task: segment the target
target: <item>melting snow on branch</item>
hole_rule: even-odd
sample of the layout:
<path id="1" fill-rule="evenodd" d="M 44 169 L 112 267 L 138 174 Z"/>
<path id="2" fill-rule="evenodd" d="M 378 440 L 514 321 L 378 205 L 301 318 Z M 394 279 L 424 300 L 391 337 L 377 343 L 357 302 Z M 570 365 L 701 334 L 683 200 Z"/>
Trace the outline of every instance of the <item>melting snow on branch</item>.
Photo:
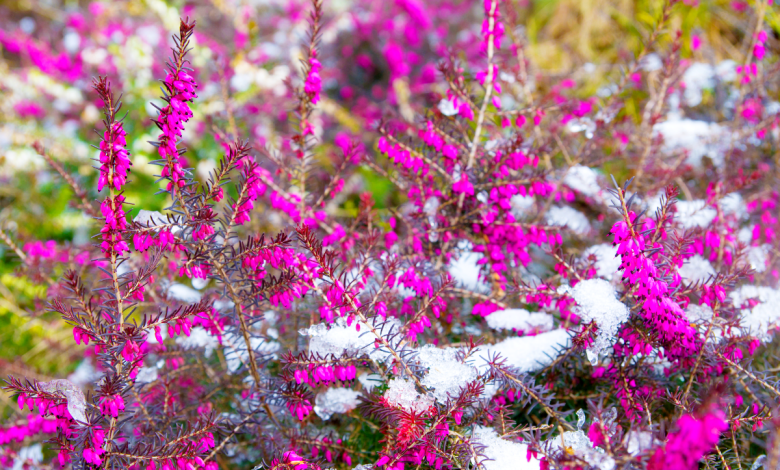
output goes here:
<path id="1" fill-rule="evenodd" d="M 617 299 L 615 288 L 605 280 L 597 279 L 590 279 L 578 283 L 572 290 L 572 295 L 578 305 L 576 312 L 586 322 L 595 321 L 598 326 L 598 331 L 595 341 L 588 348 L 587 353 L 591 363 L 595 364 L 600 353 L 612 345 L 619 326 L 628 319 L 629 311 L 627 307 Z"/>
<path id="2" fill-rule="evenodd" d="M 617 248 L 611 244 L 606 243 L 592 246 L 586 249 L 583 253 L 583 257 L 586 258 L 593 253 L 597 260 L 595 264 L 598 276 L 606 279 L 610 281 L 619 268 L 621 263 L 621 258 L 617 254 Z"/>
<path id="3" fill-rule="evenodd" d="M 388 388 L 384 395 L 388 403 L 402 408 L 407 411 L 412 411 L 418 413 L 425 411 L 433 405 L 434 401 L 432 397 L 428 395 L 422 395 L 415 390 L 415 386 L 413 382 L 405 378 L 395 378 L 389 382 Z"/>
<path id="4" fill-rule="evenodd" d="M 462 363 L 456 358 L 457 350 L 453 348 L 441 349 L 431 345 L 426 345 L 419 349 L 417 358 L 422 366 L 429 369 L 421 383 L 425 386 L 434 388 L 432 393 L 435 399 L 441 403 L 446 402 L 447 396 L 457 397 L 461 388 L 477 378 L 477 370 L 473 367 Z"/>
<path id="5" fill-rule="evenodd" d="M 586 216 L 582 213 L 568 206 L 552 206 L 546 214 L 547 223 L 554 226 L 566 226 L 574 232 L 581 235 L 590 231 L 590 224 Z"/>
<path id="6" fill-rule="evenodd" d="M 315 405 L 314 410 L 317 415 L 324 420 L 329 420 L 334 413 L 346 413 L 355 408 L 358 403 L 359 392 L 346 388 L 329 388 L 326 392 L 318 394 L 315 400 Z"/>
<path id="7" fill-rule="evenodd" d="M 539 470 L 540 466 L 539 461 L 531 457 L 530 463 L 528 460 L 528 452 L 527 445 L 503 439 L 498 435 L 494 429 L 481 426 L 475 426 L 472 438 L 480 444 L 485 446 L 483 453 L 489 460 L 484 460 L 481 462 L 485 470 L 505 470 L 509 469 L 518 470 Z"/>
<path id="8" fill-rule="evenodd" d="M 688 259 L 678 271 L 681 277 L 687 282 L 692 283 L 699 281 L 705 281 L 709 276 L 713 276 L 716 274 L 714 269 L 709 261 L 705 259 L 700 255 L 697 254 Z"/>

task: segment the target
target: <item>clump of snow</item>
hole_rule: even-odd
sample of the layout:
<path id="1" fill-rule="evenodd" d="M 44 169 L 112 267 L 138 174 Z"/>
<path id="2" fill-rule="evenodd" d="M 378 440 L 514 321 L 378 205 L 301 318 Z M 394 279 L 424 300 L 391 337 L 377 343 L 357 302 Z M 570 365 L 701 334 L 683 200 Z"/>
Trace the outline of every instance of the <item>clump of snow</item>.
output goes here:
<path id="1" fill-rule="evenodd" d="M 745 285 L 730 293 L 734 305 L 738 307 L 746 303 L 748 299 L 754 299 L 760 303 L 751 308 L 742 309 L 743 318 L 741 323 L 743 327 L 763 340 L 770 340 L 769 330 L 779 325 L 780 323 L 780 290 L 775 289 L 763 286 Z"/>
<path id="2" fill-rule="evenodd" d="M 201 301 L 202 294 L 196 290 L 182 284 L 174 283 L 168 289 L 168 297 L 185 303 L 195 303 Z"/>
<path id="3" fill-rule="evenodd" d="M 765 468 L 765 463 L 768 455 L 764 454 L 757 457 L 750 469 L 751 470 L 757 470 L 761 468 Z"/>
<path id="4" fill-rule="evenodd" d="M 596 124 L 593 120 L 588 117 L 584 117 L 580 118 L 575 118 L 571 120 L 566 124 L 567 128 L 570 132 L 575 133 L 584 132 L 587 139 L 592 139 L 596 128 Z M 601 114 L 597 114 L 597 118 L 604 117 L 602 112 Z M 606 117 L 605 121 L 609 122 Z"/>
<path id="5" fill-rule="evenodd" d="M 732 81 L 736 76 L 736 63 L 731 60 L 727 60 L 720 63 L 715 67 L 709 64 L 697 62 L 690 65 L 683 75 L 682 82 L 685 84 L 684 95 L 685 104 L 690 107 L 696 106 L 701 103 L 703 96 L 702 91 L 706 89 L 710 90 L 714 88 L 716 83 L 716 78 L 722 81 Z"/>
<path id="6" fill-rule="evenodd" d="M 424 386 L 433 388 L 432 393 L 435 399 L 442 403 L 446 402 L 448 395 L 454 397 L 458 396 L 460 389 L 477 378 L 477 370 L 473 367 L 459 361 L 456 357 L 457 349 L 453 348 L 442 349 L 431 345 L 426 345 L 419 349 L 417 358 L 422 366 L 429 370 L 421 382 Z"/>
<path id="7" fill-rule="evenodd" d="M 329 388 L 326 392 L 318 394 L 315 399 L 314 411 L 322 420 L 329 420 L 332 415 L 336 413 L 347 413 L 356 407 L 358 403 L 359 392 L 346 388 Z"/>
<path id="8" fill-rule="evenodd" d="M 155 381 L 158 377 L 158 371 L 156 367 L 141 367 L 138 372 L 135 379 L 136 383 L 149 383 Z"/>
<path id="9" fill-rule="evenodd" d="M 717 211 L 713 208 L 706 205 L 706 201 L 702 200 L 694 200 L 690 201 L 677 201 L 675 205 L 677 209 L 677 214 L 675 218 L 684 228 L 688 229 L 696 227 L 707 227 L 717 215 Z"/>
<path id="10" fill-rule="evenodd" d="M 619 268 L 621 263 L 621 258 L 617 256 L 617 247 L 616 247 L 606 243 L 588 247 L 583 253 L 583 257 L 586 258 L 591 254 L 595 255 L 597 260 L 595 264 L 598 276 L 606 279 L 610 281 Z"/>
<path id="11" fill-rule="evenodd" d="M 751 268 L 760 273 L 765 272 L 767 268 L 767 262 L 770 250 L 771 250 L 771 245 L 767 244 L 760 246 L 753 246 L 748 249 L 746 255 Z"/>
<path id="12" fill-rule="evenodd" d="M 591 197 L 597 197 L 601 192 L 601 187 L 598 182 L 598 174 L 592 169 L 588 167 L 580 165 L 575 165 L 569 169 L 563 182 L 572 189 L 585 195 Z"/>
<path id="13" fill-rule="evenodd" d="M 449 273 L 458 286 L 471 291 L 485 293 L 490 292 L 490 286 L 479 278 L 481 265 L 477 263 L 484 257 L 483 253 L 472 252 L 473 245 L 468 242 L 461 242 L 458 244 L 459 256 L 451 261 L 448 268 Z"/>
<path id="14" fill-rule="evenodd" d="M 394 378 L 389 383 L 384 396 L 388 403 L 398 406 L 407 411 L 420 413 L 433 406 L 434 400 L 432 396 L 426 394 L 422 395 L 415 390 L 415 386 L 413 382 L 405 378 Z"/>
<path id="15" fill-rule="evenodd" d="M 748 244 L 753 240 L 753 231 L 748 227 L 742 227 L 739 231 L 737 235 L 737 240 L 743 243 Z"/>
<path id="16" fill-rule="evenodd" d="M 437 106 L 439 110 L 443 115 L 448 116 L 455 116 L 458 112 L 451 100 L 447 99 L 442 99 Z"/>
<path id="17" fill-rule="evenodd" d="M 84 359 L 79 365 L 73 373 L 68 376 L 68 380 L 80 387 L 84 387 L 88 384 L 91 384 L 98 380 L 102 375 L 99 371 L 97 371 L 88 359 Z"/>
<path id="18" fill-rule="evenodd" d="M 497 311 L 492 313 L 485 318 L 489 327 L 495 330 L 521 330 L 526 332 L 533 331 L 547 331 L 553 328 L 553 317 L 546 313 L 532 313 L 522 309 L 505 309 L 507 310 Z"/>
<path id="19" fill-rule="evenodd" d="M 742 218 L 747 217 L 748 213 L 746 205 L 741 195 L 735 192 L 736 193 L 730 193 L 724 196 L 719 202 L 719 203 L 724 214 L 728 215 L 735 214 Z"/>
<path id="20" fill-rule="evenodd" d="M 707 321 L 711 320 L 713 316 L 713 312 L 710 306 L 705 304 L 701 305 L 689 304 L 685 311 L 689 321 L 693 322 L 700 321 Z"/>
<path id="21" fill-rule="evenodd" d="M 535 198 L 532 196 L 524 196 L 519 194 L 514 196 L 510 199 L 510 203 L 512 207 L 512 213 L 515 217 L 520 218 L 524 215 L 528 213 L 535 204 Z"/>
<path id="22" fill-rule="evenodd" d="M 374 387 L 382 383 L 380 375 L 376 374 L 362 373 L 357 377 L 358 381 L 362 384 L 363 388 L 369 393 L 373 390 Z"/>
<path id="23" fill-rule="evenodd" d="M 628 453 L 633 456 L 638 455 L 644 451 L 654 448 L 658 444 L 658 440 L 653 438 L 652 432 L 642 431 L 630 430 L 626 436 L 626 448 Z"/>
<path id="24" fill-rule="evenodd" d="M 719 124 L 687 119 L 670 119 L 653 126 L 654 137 L 659 135 L 663 137 L 663 151 L 670 153 L 687 152 L 688 156 L 686 162 L 696 167 L 700 166 L 703 157 L 708 156 L 717 167 L 723 164 L 724 153 L 728 146 L 727 130 Z"/>
<path id="25" fill-rule="evenodd" d="M 204 354 L 206 358 L 210 357 L 214 349 L 219 346 L 219 342 L 217 338 L 201 327 L 195 327 L 191 329 L 189 336 L 183 335 L 176 338 L 175 342 L 184 348 L 205 348 Z"/>
<path id="26" fill-rule="evenodd" d="M 579 282 L 572 290 L 572 295 L 577 304 L 575 313 L 583 319 L 585 323 L 593 321 L 598 325 L 598 332 L 596 338 L 588 348 L 587 352 L 591 363 L 597 362 L 599 354 L 612 345 L 619 326 L 628 319 L 629 311 L 627 307 L 617 299 L 617 294 L 613 286 L 607 281 L 600 279 L 590 279 Z"/>
<path id="27" fill-rule="evenodd" d="M 360 350 L 373 343 L 374 338 L 370 335 L 361 336 L 365 329 L 361 328 L 362 332 L 357 331 L 355 323 L 350 326 L 346 325 L 346 321 L 342 318 L 337 318 L 335 323 L 329 329 L 327 324 L 320 323 L 302 331 L 302 333 L 310 336 L 309 353 L 324 355 L 332 354 L 338 357 L 343 353 L 352 354 L 358 353 Z"/>
<path id="28" fill-rule="evenodd" d="M 484 460 L 482 464 L 486 470 L 539 470 L 540 464 L 538 460 L 532 457 L 529 463 L 528 458 L 528 449 L 526 444 L 511 441 L 503 439 L 498 435 L 494 429 L 481 426 L 475 426 L 472 436 L 473 440 L 484 446 L 485 446 L 483 453 L 490 460 Z"/>
<path id="29" fill-rule="evenodd" d="M 646 71 L 651 72 L 659 70 L 663 67 L 663 63 L 660 57 L 655 53 L 651 53 L 642 57 L 639 64 L 642 70 Z"/>
<path id="30" fill-rule="evenodd" d="M 678 272 L 682 278 L 690 283 L 701 281 L 705 281 L 710 275 L 714 276 L 716 273 L 711 263 L 700 255 L 698 254 L 686 260 L 682 267 L 679 268 Z"/>
<path id="31" fill-rule="evenodd" d="M 554 358 L 558 355 L 558 351 L 566 347 L 569 341 L 569 333 L 564 329 L 557 329 L 533 336 L 514 337 L 508 338 L 496 344 L 484 347 L 476 354 L 486 361 L 498 354 L 505 360 L 507 365 L 518 369 L 520 373 L 526 373 L 538 370 L 551 363 Z M 481 365 L 480 369 L 487 368 L 486 364 Z"/>
<path id="32" fill-rule="evenodd" d="M 614 470 L 616 466 L 615 460 L 604 453 L 603 449 L 593 446 L 591 441 L 585 432 L 580 429 L 585 423 L 585 416 L 583 410 L 579 409 L 577 413 L 578 416 L 577 431 L 569 431 L 545 441 L 544 446 L 550 450 L 563 449 L 572 453 L 586 462 L 592 467 L 601 470 Z"/>
<path id="33" fill-rule="evenodd" d="M 547 223 L 554 226 L 566 226 L 574 232 L 582 235 L 587 233 L 590 229 L 590 224 L 586 216 L 582 213 L 568 206 L 553 206 L 548 211 L 546 215 Z"/>
<path id="34" fill-rule="evenodd" d="M 39 466 L 43 460 L 42 446 L 39 442 L 28 446 L 20 448 L 14 460 L 13 466 L 11 470 L 20 470 L 29 468 L 31 469 L 40 468 Z"/>
<path id="35" fill-rule="evenodd" d="M 147 226 L 153 227 L 168 224 L 168 220 L 164 215 L 157 211 L 150 211 L 141 209 L 138 213 L 134 218 L 133 221 L 142 225 Z"/>

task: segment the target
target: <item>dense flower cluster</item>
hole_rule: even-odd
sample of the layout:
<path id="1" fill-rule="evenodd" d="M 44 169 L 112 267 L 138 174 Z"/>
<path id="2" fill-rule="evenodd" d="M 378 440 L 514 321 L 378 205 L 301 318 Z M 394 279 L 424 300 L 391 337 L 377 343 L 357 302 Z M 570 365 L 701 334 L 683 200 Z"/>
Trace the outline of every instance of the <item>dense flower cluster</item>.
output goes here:
<path id="1" fill-rule="evenodd" d="M 100 144 L 100 174 L 97 185 L 98 191 L 102 191 L 104 187 L 108 187 L 110 192 L 100 206 L 100 212 L 104 219 L 104 224 L 101 230 L 102 239 L 101 248 L 104 256 L 109 259 L 121 257 L 130 249 L 124 239 L 123 233 L 127 229 L 126 220 L 126 214 L 123 208 L 125 197 L 119 193 L 127 180 L 127 173 L 131 164 L 127 150 L 126 133 L 123 128 L 122 122 L 117 120 L 117 115 L 121 104 L 116 102 L 108 80 L 102 78 L 94 82 L 94 86 L 105 106 L 105 117 L 106 129 Z"/>
<path id="2" fill-rule="evenodd" d="M 686 414 L 680 417 L 676 424 L 678 429 L 670 435 L 665 446 L 654 453 L 648 465 L 648 469 L 653 470 L 668 469 L 672 468 L 684 470 L 698 469 L 698 462 L 708 453 L 712 451 L 719 441 L 720 434 L 728 428 L 723 411 L 714 410 L 699 417 Z"/>
<path id="3" fill-rule="evenodd" d="M 182 136 L 184 125 L 193 115 L 188 103 L 197 98 L 195 91 L 197 87 L 195 80 L 190 74 L 194 70 L 186 66 L 184 54 L 188 47 L 194 24 L 184 23 L 176 40 L 177 55 L 173 58 L 173 63 L 167 63 L 168 70 L 163 83 L 165 90 L 162 99 L 168 104 L 160 109 L 158 118 L 155 122 L 161 131 L 156 144 L 159 156 L 165 161 L 162 171 L 161 176 L 170 180 L 167 186 L 168 191 L 173 192 L 184 186 L 185 182 L 181 152 L 177 145 Z"/>

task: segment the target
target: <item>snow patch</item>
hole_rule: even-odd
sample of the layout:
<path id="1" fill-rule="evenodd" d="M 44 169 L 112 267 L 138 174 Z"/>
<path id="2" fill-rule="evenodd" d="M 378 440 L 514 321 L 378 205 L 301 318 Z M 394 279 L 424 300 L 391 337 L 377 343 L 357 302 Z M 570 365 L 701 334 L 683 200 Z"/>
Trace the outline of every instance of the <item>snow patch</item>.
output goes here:
<path id="1" fill-rule="evenodd" d="M 584 320 L 584 324 L 594 320 L 598 326 L 598 332 L 596 338 L 587 351 L 591 364 L 597 363 L 599 354 L 612 345 L 619 326 L 628 319 L 629 311 L 627 307 L 617 299 L 617 294 L 614 287 L 607 281 L 600 279 L 590 279 L 579 282 L 572 290 L 572 295 L 578 306 L 574 312 Z"/>
<path id="2" fill-rule="evenodd" d="M 603 449 L 599 448 L 593 446 L 591 441 L 585 432 L 581 430 L 585 422 L 585 412 L 581 409 L 577 411 L 578 418 L 577 431 L 569 431 L 548 440 L 544 442 L 544 447 L 552 450 L 556 449 L 563 450 L 570 452 L 588 463 L 590 467 L 600 470 L 614 470 L 616 466 L 615 460 L 604 453 Z"/>
<path id="3" fill-rule="evenodd" d="M 31 469 L 40 468 L 39 466 L 43 460 L 42 446 L 39 442 L 28 446 L 20 448 L 14 461 L 12 469 L 13 470 Z"/>
<path id="4" fill-rule="evenodd" d="M 755 270 L 756 272 L 761 273 L 765 272 L 767 268 L 767 263 L 771 247 L 768 243 L 761 246 L 753 246 L 747 249 L 747 258 L 751 268 Z"/>
<path id="5" fill-rule="evenodd" d="M 362 384 L 363 388 L 370 394 L 373 388 L 382 383 L 382 379 L 380 375 L 376 374 L 363 373 L 357 377 L 358 381 Z"/>
<path id="6" fill-rule="evenodd" d="M 598 173 L 592 169 L 588 167 L 580 165 L 575 165 L 569 169 L 563 182 L 572 189 L 585 195 L 591 197 L 597 197 L 600 193 L 602 189 L 598 182 Z"/>
<path id="7" fill-rule="evenodd" d="M 583 253 L 583 257 L 586 258 L 593 253 L 597 260 L 595 264 L 598 276 L 610 280 L 612 279 L 614 274 L 617 273 L 621 263 L 621 258 L 617 256 L 617 248 L 611 244 L 606 243 L 588 247 Z"/>
<path id="8" fill-rule="evenodd" d="M 551 363 L 554 358 L 558 355 L 558 351 L 567 346 L 569 335 L 565 329 L 558 329 L 532 336 L 514 337 L 506 339 L 496 344 L 480 348 L 477 356 L 486 361 L 498 354 L 505 359 L 507 365 L 518 369 L 520 373 L 526 373 L 538 370 Z M 480 365 L 480 370 L 487 370 L 487 363 Z"/>
<path id="9" fill-rule="evenodd" d="M 689 229 L 697 227 L 707 227 L 717 215 L 717 211 L 713 208 L 706 205 L 706 201 L 702 200 L 695 200 L 691 201 L 677 201 L 675 205 L 677 209 L 677 214 L 675 218 L 684 228 Z"/>
<path id="10" fill-rule="evenodd" d="M 706 280 L 710 275 L 714 276 L 716 273 L 710 262 L 697 253 L 696 255 L 686 260 L 682 267 L 679 268 L 678 272 L 685 281 L 692 283 Z"/>
<path id="11" fill-rule="evenodd" d="M 179 345 L 184 348 L 205 348 L 204 354 L 208 359 L 215 348 L 219 347 L 219 340 L 201 327 L 195 327 L 191 329 L 189 336 L 178 336 L 175 341 Z"/>
<path id="12" fill-rule="evenodd" d="M 510 202 L 511 207 L 512 205 L 512 213 L 515 217 L 520 218 L 524 215 L 528 213 L 535 204 L 535 198 L 532 196 L 524 196 L 519 194 L 511 197 Z"/>
<path id="13" fill-rule="evenodd" d="M 158 371 L 156 367 L 141 367 L 138 372 L 135 379 L 136 383 L 150 383 L 158 379 Z"/>
<path id="14" fill-rule="evenodd" d="M 522 309 L 506 309 L 508 310 L 497 311 L 485 317 L 489 327 L 495 330 L 521 330 L 525 332 L 534 331 L 550 331 L 553 327 L 553 317 L 545 313 L 532 313 Z"/>
<path id="15" fill-rule="evenodd" d="M 329 420 L 332 415 L 336 413 L 347 413 L 356 407 L 358 403 L 358 398 L 361 393 L 347 388 L 329 388 L 326 392 L 318 394 L 315 400 L 314 412 L 323 420 Z"/>
<path id="16" fill-rule="evenodd" d="M 477 370 L 473 367 L 459 361 L 456 356 L 458 350 L 454 348 L 441 349 L 431 345 L 426 345 L 419 349 L 417 358 L 422 366 L 429 370 L 421 382 L 424 386 L 433 388 L 432 394 L 435 399 L 441 403 L 445 403 L 448 396 L 457 397 L 461 389 L 477 378 Z"/>
<path id="17" fill-rule="evenodd" d="M 716 123 L 686 119 L 670 119 L 652 126 L 654 136 L 662 136 L 664 141 L 662 147 L 666 153 L 687 152 L 688 156 L 686 162 L 695 167 L 700 167 L 703 156 L 708 156 L 717 167 L 723 164 L 724 153 L 728 147 L 728 133 L 725 128 Z"/>
<path id="18" fill-rule="evenodd" d="M 407 411 L 418 413 L 422 412 L 433 406 L 434 401 L 432 396 L 419 394 L 415 389 L 415 383 L 405 378 L 395 378 L 389 382 L 387 390 L 383 397 L 392 405 L 398 406 Z"/>
<path id="19" fill-rule="evenodd" d="M 458 244 L 459 254 L 457 258 L 452 260 L 448 267 L 449 274 L 459 287 L 475 292 L 486 293 L 490 291 L 490 286 L 480 279 L 480 270 L 481 266 L 478 262 L 484 258 L 483 253 L 472 252 L 473 245 L 468 242 L 462 242 Z"/>
<path id="20" fill-rule="evenodd" d="M 472 437 L 474 441 L 485 446 L 483 453 L 489 460 L 481 461 L 485 470 L 540 470 L 540 464 L 538 460 L 532 457 L 530 463 L 528 460 L 528 449 L 526 444 L 506 440 L 501 438 L 494 429 L 481 426 L 475 426 Z"/>
<path id="21" fill-rule="evenodd" d="M 586 216 L 582 213 L 568 206 L 553 206 L 548 211 L 546 215 L 547 223 L 554 226 L 566 226 L 577 234 L 586 234 L 590 229 L 590 224 Z"/>
<path id="22" fill-rule="evenodd" d="M 190 304 L 199 302 L 201 300 L 202 294 L 196 290 L 182 284 L 175 283 L 170 286 L 167 292 L 169 298 L 177 300 L 181 302 L 188 303 Z"/>
<path id="23" fill-rule="evenodd" d="M 743 327 L 763 340 L 771 340 L 769 330 L 777 326 L 780 322 L 780 290 L 762 286 L 746 285 L 730 293 L 734 305 L 738 307 L 747 303 L 747 299 L 753 299 L 758 301 L 759 303 L 751 308 L 742 309 L 743 318 L 741 323 Z"/>
<path id="24" fill-rule="evenodd" d="M 365 323 L 357 322 L 348 327 L 344 318 L 339 317 L 328 329 L 328 324 L 320 323 L 309 328 L 300 330 L 300 334 L 310 337 L 309 352 L 314 354 L 325 355 L 332 354 L 338 358 L 345 352 L 349 354 L 356 354 L 362 351 L 367 354 L 373 359 L 381 361 L 385 359 L 389 353 L 385 348 L 373 348 L 375 337 Z M 392 319 L 384 328 L 384 332 L 393 331 L 398 331 L 400 324 L 397 319 Z M 355 328 L 360 325 L 360 332 Z"/>

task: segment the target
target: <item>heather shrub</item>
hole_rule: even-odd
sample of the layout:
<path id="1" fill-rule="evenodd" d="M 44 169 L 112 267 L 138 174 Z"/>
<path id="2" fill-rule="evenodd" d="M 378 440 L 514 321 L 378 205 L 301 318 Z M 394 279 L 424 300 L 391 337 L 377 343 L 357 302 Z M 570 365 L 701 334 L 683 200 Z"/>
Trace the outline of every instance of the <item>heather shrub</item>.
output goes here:
<path id="1" fill-rule="evenodd" d="M 47 38 L 9 11 L 2 34 L 6 131 L 16 136 L 2 163 L 8 175 L 51 180 L 25 189 L 59 201 L 71 224 L 64 232 L 17 194 L 3 210 L 3 368 L 8 370 L 0 435 L 0 465 L 7 468 L 268 469 L 614 469 L 780 468 L 775 329 L 780 324 L 778 190 L 777 16 L 771 3 L 640 3 L 635 26 L 614 29 L 612 47 L 582 27 L 583 42 L 574 48 L 568 32 L 555 41 L 557 17 L 542 6 L 495 0 L 476 2 L 313 2 L 186 4 L 180 10 L 159 2 L 145 2 L 159 19 L 151 19 L 131 4 L 95 3 L 65 11 L 65 26 L 46 23 Z M 607 19 L 597 15 L 591 31 L 607 32 Z M 699 25 L 690 18 L 697 14 L 718 16 Z M 36 348 L 57 357 L 33 360 Z M 552 31 L 533 29 L 541 17 Z M 541 66 L 559 56 L 560 67 Z"/>

